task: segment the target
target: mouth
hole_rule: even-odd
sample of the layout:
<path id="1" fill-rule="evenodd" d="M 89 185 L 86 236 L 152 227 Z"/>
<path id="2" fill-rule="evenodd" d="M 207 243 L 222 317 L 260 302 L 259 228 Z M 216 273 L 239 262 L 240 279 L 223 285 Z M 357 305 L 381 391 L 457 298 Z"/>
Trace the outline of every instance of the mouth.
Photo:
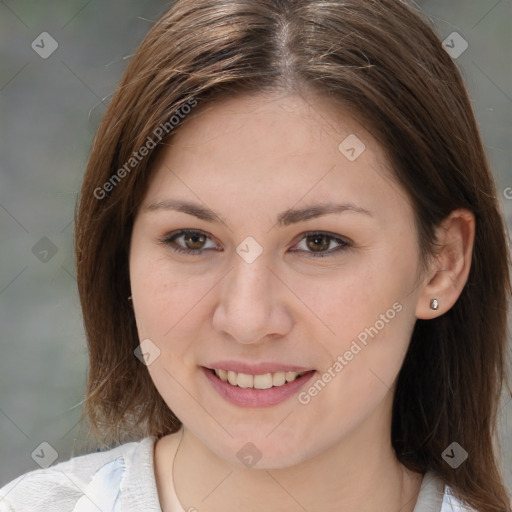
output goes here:
<path id="1" fill-rule="evenodd" d="M 248 388 L 264 390 L 274 387 L 281 387 L 302 377 L 309 372 L 305 372 L 283 371 L 255 375 L 221 369 L 210 369 L 221 381 L 226 382 L 233 386 L 237 386 L 240 388 Z"/>
<path id="2" fill-rule="evenodd" d="M 266 407 L 276 405 L 287 400 L 293 396 L 316 374 L 316 370 L 306 370 L 294 371 L 289 369 L 277 371 L 267 371 L 263 373 L 248 373 L 236 371 L 225 368 L 216 368 L 201 367 L 202 372 L 214 390 L 223 398 L 232 404 L 242 407 Z"/>

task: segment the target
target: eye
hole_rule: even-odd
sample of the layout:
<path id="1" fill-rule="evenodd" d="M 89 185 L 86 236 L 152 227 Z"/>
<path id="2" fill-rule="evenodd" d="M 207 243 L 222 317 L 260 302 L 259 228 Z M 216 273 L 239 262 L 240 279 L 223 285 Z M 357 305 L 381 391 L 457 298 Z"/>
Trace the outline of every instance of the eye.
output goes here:
<path id="1" fill-rule="evenodd" d="M 190 254 L 201 254 L 203 250 L 210 249 L 218 250 L 218 247 L 214 244 L 206 233 L 196 230 L 180 230 L 179 232 L 173 233 L 161 240 L 161 243 L 166 246 L 170 246 L 174 251 Z M 207 243 L 209 239 L 211 243 L 210 247 Z"/>
<path id="2" fill-rule="evenodd" d="M 312 233 L 306 233 L 305 235 L 296 246 L 292 250 L 292 252 L 303 251 L 314 257 L 323 257 L 328 256 L 350 247 L 352 246 L 348 241 L 331 234 L 323 232 L 314 232 Z"/>
<path id="3" fill-rule="evenodd" d="M 291 252 L 305 252 L 308 256 L 317 257 L 323 257 L 331 255 L 351 246 L 350 242 L 339 237 L 325 232 L 312 232 L 306 234 L 295 247 L 291 249 Z M 197 255 L 201 254 L 206 250 L 221 250 L 212 242 L 210 237 L 204 232 L 197 230 L 190 230 L 186 229 L 173 233 L 158 241 L 165 246 L 170 247 L 177 252 L 193 255 Z"/>

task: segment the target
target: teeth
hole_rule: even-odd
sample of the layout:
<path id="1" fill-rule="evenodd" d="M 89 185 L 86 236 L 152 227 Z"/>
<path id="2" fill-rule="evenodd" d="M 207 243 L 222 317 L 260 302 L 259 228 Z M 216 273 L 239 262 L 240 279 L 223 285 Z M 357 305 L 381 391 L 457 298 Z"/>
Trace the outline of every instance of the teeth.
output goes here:
<path id="1" fill-rule="evenodd" d="M 260 375 L 252 375 L 219 369 L 214 369 L 215 373 L 223 382 L 229 382 L 229 384 L 243 388 L 268 389 L 274 386 L 275 387 L 283 386 L 285 383 L 290 382 L 303 375 L 304 374 L 290 371 L 286 372 L 282 372 L 268 373 Z"/>
<path id="2" fill-rule="evenodd" d="M 272 385 L 275 386 L 281 386 L 285 384 L 286 382 L 286 376 L 285 372 L 277 372 L 272 375 Z M 291 373 L 295 373 L 293 372 L 288 372 Z M 293 380 L 295 379 L 290 379 Z"/>
<path id="3" fill-rule="evenodd" d="M 251 375 L 250 375 L 239 373 L 237 377 L 237 383 L 239 387 L 243 388 L 247 388 L 256 387 L 255 379 L 256 378 Z"/>
<path id="4" fill-rule="evenodd" d="M 295 380 L 297 374 L 294 372 L 288 371 L 290 372 L 286 372 L 285 377 L 286 381 L 289 382 Z"/>
<path id="5" fill-rule="evenodd" d="M 232 371 L 228 371 L 228 382 L 232 385 L 237 385 L 237 373 Z"/>
<path id="6" fill-rule="evenodd" d="M 268 389 L 272 387 L 273 383 L 273 378 L 271 373 L 266 373 L 268 374 L 260 375 L 255 375 L 254 378 L 254 386 L 252 386 L 256 389 Z M 239 386 L 240 384 L 240 377 L 244 374 L 238 374 L 239 376 Z"/>

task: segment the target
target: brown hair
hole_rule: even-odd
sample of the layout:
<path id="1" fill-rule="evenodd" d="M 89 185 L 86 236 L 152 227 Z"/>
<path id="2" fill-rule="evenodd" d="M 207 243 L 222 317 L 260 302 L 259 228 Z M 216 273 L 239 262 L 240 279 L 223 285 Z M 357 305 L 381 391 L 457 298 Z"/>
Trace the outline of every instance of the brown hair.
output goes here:
<path id="1" fill-rule="evenodd" d="M 507 242 L 494 184 L 468 96 L 457 68 L 430 27 L 414 9 L 397 0 L 178 0 L 151 30 L 135 54 L 98 130 L 84 179 L 76 221 L 76 242 L 78 283 L 90 355 L 87 409 L 94 432 L 105 444 L 118 443 L 148 435 L 161 436 L 178 430 L 180 423 L 157 392 L 144 365 L 132 354 L 139 343 L 133 312 L 127 298 L 130 294 L 128 251 L 134 217 L 150 178 L 151 164 L 162 142 L 146 151 L 147 157 L 130 161 L 174 114 L 196 101 L 203 104 L 225 95 L 278 89 L 297 92 L 306 87 L 353 112 L 387 152 L 395 177 L 409 196 L 415 212 L 422 257 L 433 254 L 435 229 L 452 210 L 465 207 L 476 216 L 476 235 L 470 277 L 458 301 L 448 312 L 431 321 L 418 320 L 397 382 L 392 419 L 392 442 L 398 458 L 405 466 L 419 472 L 434 471 L 466 503 L 483 512 L 511 510 L 493 449 L 499 395 L 505 375 L 506 318 L 510 288 Z M 440 455 L 455 440 L 470 454 L 467 460 L 454 471 Z"/>

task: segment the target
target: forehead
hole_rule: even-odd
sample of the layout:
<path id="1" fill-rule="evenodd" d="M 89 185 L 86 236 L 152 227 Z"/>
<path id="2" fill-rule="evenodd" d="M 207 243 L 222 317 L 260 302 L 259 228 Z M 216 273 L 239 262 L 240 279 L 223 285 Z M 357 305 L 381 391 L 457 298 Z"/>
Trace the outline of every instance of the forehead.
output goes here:
<path id="1" fill-rule="evenodd" d="M 334 144 L 336 150 L 340 141 L 351 134 L 370 143 L 370 134 L 346 111 L 314 94 L 300 95 L 288 93 L 268 92 L 220 99 L 198 107 L 173 136 L 169 146 L 196 154 L 207 153 L 224 159 L 245 156 L 247 160 L 251 157 L 280 156 L 292 156 L 318 152 L 320 147 Z M 372 139 L 373 150 L 380 150 Z M 264 154 L 265 150 L 271 150 L 270 155 Z M 237 144 L 229 147 L 225 146 L 233 142 Z"/>
<path id="2" fill-rule="evenodd" d="M 196 114 L 179 127 L 155 162 L 152 178 L 145 202 L 167 199 L 166 195 L 171 192 L 183 199 L 195 198 L 207 202 L 224 199 L 254 209 L 268 209 L 270 205 L 292 205 L 298 202 L 321 201 L 337 202 L 341 199 L 351 203 L 379 201 L 382 207 L 398 206 L 397 200 L 406 200 L 403 191 L 393 182 L 385 153 L 369 132 L 345 110 L 314 95 L 300 96 L 290 94 L 270 93 L 227 98 L 198 107 Z"/>

